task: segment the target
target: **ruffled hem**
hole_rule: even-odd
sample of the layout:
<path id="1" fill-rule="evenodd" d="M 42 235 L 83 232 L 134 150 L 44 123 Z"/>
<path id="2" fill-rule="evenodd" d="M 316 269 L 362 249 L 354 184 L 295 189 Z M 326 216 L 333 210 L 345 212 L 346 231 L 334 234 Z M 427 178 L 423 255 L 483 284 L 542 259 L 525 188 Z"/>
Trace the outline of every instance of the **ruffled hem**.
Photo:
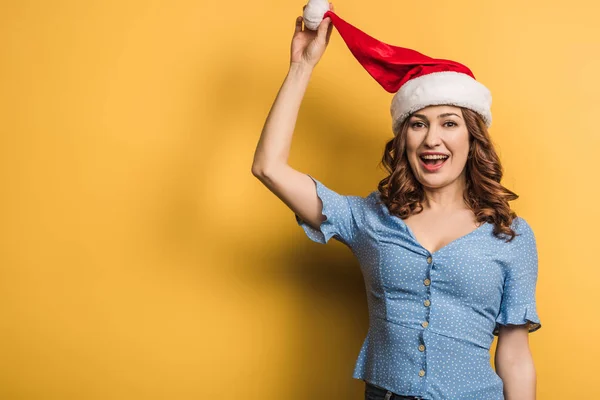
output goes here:
<path id="1" fill-rule="evenodd" d="M 500 313 L 496 319 L 496 324 L 492 335 L 498 336 L 500 325 L 523 325 L 528 322 L 530 323 L 528 331 L 530 333 L 537 331 L 542 327 L 541 322 L 537 314 L 535 303 L 520 305 L 511 307 L 506 310 L 500 312 Z"/>
<path id="2" fill-rule="evenodd" d="M 304 231 L 308 238 L 318 243 L 325 244 L 336 234 L 334 225 L 330 219 L 332 213 L 330 208 L 334 201 L 328 189 L 320 182 L 311 176 L 307 175 L 315 182 L 317 195 L 322 202 L 322 213 L 327 219 L 321 222 L 320 229 L 315 229 L 307 224 L 295 213 L 295 218 L 297 223 Z"/>

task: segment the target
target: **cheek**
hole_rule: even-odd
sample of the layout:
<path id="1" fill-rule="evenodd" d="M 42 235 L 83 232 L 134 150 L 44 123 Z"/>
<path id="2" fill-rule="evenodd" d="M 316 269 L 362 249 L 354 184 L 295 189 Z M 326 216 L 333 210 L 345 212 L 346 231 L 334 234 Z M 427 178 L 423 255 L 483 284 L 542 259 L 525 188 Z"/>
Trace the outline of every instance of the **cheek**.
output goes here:
<path id="1" fill-rule="evenodd" d="M 452 141 L 446 142 L 451 151 L 455 159 L 465 160 L 468 156 L 470 144 L 469 142 L 469 138 L 468 134 L 464 134 L 457 137 L 454 137 Z"/>
<path id="2" fill-rule="evenodd" d="M 408 159 L 412 161 L 412 160 L 416 159 L 416 156 L 417 150 L 420 144 L 420 141 L 416 140 L 413 135 L 409 135 L 406 140 L 406 152 Z"/>
<path id="3" fill-rule="evenodd" d="M 409 150 L 408 148 L 406 153 L 408 162 L 413 173 L 417 173 L 419 170 L 419 159 L 417 156 L 416 150 Z"/>

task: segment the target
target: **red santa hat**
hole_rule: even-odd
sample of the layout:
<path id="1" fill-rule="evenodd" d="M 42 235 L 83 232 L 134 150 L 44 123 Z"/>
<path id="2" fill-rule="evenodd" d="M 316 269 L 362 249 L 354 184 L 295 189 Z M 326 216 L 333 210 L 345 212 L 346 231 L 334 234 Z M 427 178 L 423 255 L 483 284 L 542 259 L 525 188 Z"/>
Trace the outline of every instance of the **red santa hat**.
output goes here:
<path id="1" fill-rule="evenodd" d="M 477 112 L 489 128 L 492 122 L 491 107 L 491 93 L 484 85 L 477 81 L 469 68 L 455 61 L 432 58 L 411 49 L 389 45 L 372 37 L 345 21 L 329 9 L 329 3 L 325 0 L 311 0 L 304 11 L 304 21 L 307 28 L 316 29 L 323 18 L 329 17 L 352 53 L 370 75 L 388 92 L 395 93 L 390 108 L 393 134 L 398 134 L 400 125 L 411 113 L 432 105 L 450 105 L 463 107 Z"/>

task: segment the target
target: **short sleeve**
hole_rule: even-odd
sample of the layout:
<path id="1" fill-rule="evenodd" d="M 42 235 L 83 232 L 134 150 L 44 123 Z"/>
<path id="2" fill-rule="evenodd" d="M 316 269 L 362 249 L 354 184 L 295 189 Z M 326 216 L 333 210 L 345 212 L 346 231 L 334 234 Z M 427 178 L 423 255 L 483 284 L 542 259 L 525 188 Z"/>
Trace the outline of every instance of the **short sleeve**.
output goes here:
<path id="1" fill-rule="evenodd" d="M 316 187 L 317 195 L 321 200 L 323 205 L 322 209 L 322 213 L 327 218 L 321 224 L 319 229 L 314 229 L 303 221 L 295 214 L 296 222 L 301 226 L 308 238 L 318 243 L 325 244 L 333 237 L 344 244 L 349 245 L 353 243 L 358 227 L 356 220 L 357 208 L 358 204 L 352 204 L 355 200 L 360 198 L 356 196 L 347 196 L 341 195 L 323 185 L 320 181 L 308 175 L 315 183 Z"/>
<path id="2" fill-rule="evenodd" d="M 518 218 L 514 228 L 518 235 L 508 244 L 511 248 L 506 250 L 511 254 L 506 259 L 506 273 L 499 314 L 496 319 L 496 324 L 493 334 L 497 336 L 499 332 L 499 325 L 521 325 L 530 322 L 529 333 L 536 331 L 541 328 L 541 323 L 537 313 L 536 298 L 535 294 L 538 275 L 538 255 L 535 236 L 531 228 L 524 219 Z"/>

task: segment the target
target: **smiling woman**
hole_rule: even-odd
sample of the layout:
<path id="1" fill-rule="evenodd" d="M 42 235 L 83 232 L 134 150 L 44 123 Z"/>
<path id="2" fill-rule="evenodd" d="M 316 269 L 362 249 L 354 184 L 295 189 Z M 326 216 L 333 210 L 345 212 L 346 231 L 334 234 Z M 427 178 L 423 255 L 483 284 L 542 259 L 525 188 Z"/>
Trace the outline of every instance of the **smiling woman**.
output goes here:
<path id="1" fill-rule="evenodd" d="M 406 219 L 412 214 L 422 212 L 427 191 L 434 193 L 454 182 L 462 186 L 460 191 L 464 193 L 464 201 L 473 212 L 475 223 L 489 222 L 495 225 L 494 234 L 505 234 L 514 239 L 514 231 L 509 227 L 516 215 L 507 203 L 519 197 L 500 183 L 503 175 L 503 169 L 490 137 L 487 127 L 479 114 L 467 108 L 443 105 L 445 106 L 429 106 L 413 114 L 400 125 L 398 134 L 386 144 L 382 164 L 390 174 L 380 182 L 378 188 L 381 193 L 381 198 L 392 214 Z"/>
<path id="2" fill-rule="evenodd" d="M 509 202 L 518 196 L 501 185 L 502 168 L 487 131 L 491 123 L 491 96 L 488 89 L 476 80 L 467 67 L 457 62 L 431 58 L 412 50 L 379 42 L 341 19 L 330 5 L 322 21 L 315 22 L 314 8 L 308 7 L 316 32 L 302 27 L 302 18 L 297 18 L 292 44 L 290 69 L 267 118 L 257 147 L 252 168 L 253 174 L 294 212 L 297 223 L 311 240 L 324 244 L 333 238 L 347 245 L 359 261 L 367 290 L 369 313 L 369 329 L 356 361 L 353 377 L 365 381 L 365 398 L 371 400 L 407 399 L 526 400 L 535 398 L 535 373 L 526 335 L 542 327 L 536 310 L 537 250 L 534 234 L 528 223 L 511 210 Z M 298 111 L 312 72 L 325 50 L 333 27 L 334 25 L 356 58 L 384 89 L 395 93 L 390 107 L 394 137 L 386 144 L 382 162 L 389 175 L 366 197 L 339 194 L 311 176 L 294 170 L 287 163 Z M 499 338 L 496 353 L 496 371 L 491 368 L 489 350 L 496 334 Z"/>

